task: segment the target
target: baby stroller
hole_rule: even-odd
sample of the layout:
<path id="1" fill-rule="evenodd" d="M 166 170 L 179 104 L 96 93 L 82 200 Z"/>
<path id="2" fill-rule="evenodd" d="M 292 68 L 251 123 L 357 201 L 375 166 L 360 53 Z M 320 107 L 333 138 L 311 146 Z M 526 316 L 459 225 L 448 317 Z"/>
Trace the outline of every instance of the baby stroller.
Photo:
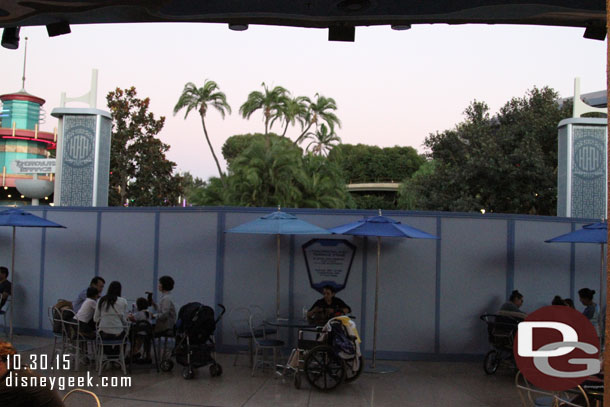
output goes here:
<path id="1" fill-rule="evenodd" d="M 325 391 L 332 390 L 343 382 L 352 382 L 359 377 L 363 369 L 363 358 L 360 351 L 360 339 L 354 322 L 347 315 L 331 318 L 322 328 L 316 341 L 302 340 L 302 332 L 299 336 L 299 365 L 303 368 L 296 371 L 294 380 L 295 387 L 300 388 L 301 382 L 301 374 L 304 374 L 308 382 L 317 389 Z"/>
<path id="2" fill-rule="evenodd" d="M 222 311 L 216 320 L 214 314 L 214 310 L 210 307 L 197 302 L 193 302 L 187 304 L 180 308 L 176 325 L 176 344 L 172 352 L 178 364 L 184 366 L 182 374 L 185 379 L 190 379 L 194 377 L 194 369 L 208 365 L 212 377 L 220 376 L 222 373 L 222 366 L 215 361 L 215 347 L 214 334 L 216 326 L 224 314 L 226 310 L 222 304 L 218 304 Z M 168 371 L 173 368 L 173 364 L 169 364 L 169 369 L 162 369 Z"/>
<path id="3" fill-rule="evenodd" d="M 502 363 L 513 368 L 516 366 L 514 358 L 513 347 L 514 339 L 519 321 L 518 319 L 508 316 L 492 314 L 485 314 L 480 317 L 487 325 L 488 336 L 489 342 L 493 349 L 488 352 L 485 357 L 483 366 L 486 374 L 490 375 L 495 373 Z"/>

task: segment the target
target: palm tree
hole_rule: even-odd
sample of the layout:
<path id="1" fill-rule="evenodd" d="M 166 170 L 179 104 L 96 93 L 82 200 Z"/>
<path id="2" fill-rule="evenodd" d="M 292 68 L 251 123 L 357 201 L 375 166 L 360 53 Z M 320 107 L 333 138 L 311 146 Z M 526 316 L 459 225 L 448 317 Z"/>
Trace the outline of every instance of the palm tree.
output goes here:
<path id="1" fill-rule="evenodd" d="M 220 91 L 216 82 L 205 79 L 203 86 L 199 88 L 192 82 L 187 82 L 173 111 L 174 117 L 181 109 L 186 108 L 185 120 L 194 108 L 198 111 L 200 115 L 205 137 L 219 172 L 220 178 L 224 186 L 226 186 L 225 176 L 221 169 L 219 162 L 209 138 L 205 122 L 205 117 L 209 107 L 216 109 L 224 119 L 227 112 L 231 114 L 231 109 L 226 99 L 226 95 Z"/>
<path id="2" fill-rule="evenodd" d="M 270 122 L 273 117 L 277 116 L 281 106 L 288 97 L 289 93 L 286 89 L 280 86 L 276 86 L 271 91 L 263 81 L 264 93 L 259 91 L 254 91 L 249 94 L 245 103 L 241 106 L 239 110 L 243 117 L 249 119 L 252 114 L 261 108 L 263 111 L 265 127 L 265 135 L 268 134 Z M 267 148 L 270 144 L 269 138 L 267 141 Z"/>
<path id="3" fill-rule="evenodd" d="M 250 146 L 231 163 L 230 189 L 233 195 L 235 203 L 240 206 L 271 206 L 294 207 L 299 201 L 301 196 L 293 181 L 302 163 L 302 153 L 300 148 L 296 147 L 288 140 L 278 137 L 273 137 L 269 148 L 263 140 L 253 140 Z"/>
<path id="4" fill-rule="evenodd" d="M 308 125 L 302 132 L 295 142 L 295 144 L 300 144 L 307 136 L 309 130 L 314 124 L 317 131 L 320 121 L 324 121 L 332 131 L 336 124 L 340 129 L 341 123 L 339 119 L 333 111 L 338 109 L 335 100 L 316 93 L 316 100 L 314 104 L 310 102 L 309 111 L 306 117 Z"/>
<path id="5" fill-rule="evenodd" d="M 332 128 L 330 130 L 323 123 L 318 130 L 314 133 L 308 133 L 308 138 L 314 139 L 308 145 L 306 149 L 309 152 L 311 146 L 311 152 L 315 155 L 322 155 L 326 156 L 331 149 L 337 144 L 341 142 L 341 139 L 336 134 Z"/>
<path id="6" fill-rule="evenodd" d="M 309 98 L 304 96 L 297 96 L 299 97 L 292 98 L 286 97 L 279 107 L 278 111 L 271 121 L 271 127 L 276 120 L 282 120 L 285 124 L 284 130 L 281 136 L 285 137 L 289 124 L 294 126 L 297 121 L 301 125 L 301 129 L 303 129 L 305 125 L 309 106 L 311 102 Z"/>

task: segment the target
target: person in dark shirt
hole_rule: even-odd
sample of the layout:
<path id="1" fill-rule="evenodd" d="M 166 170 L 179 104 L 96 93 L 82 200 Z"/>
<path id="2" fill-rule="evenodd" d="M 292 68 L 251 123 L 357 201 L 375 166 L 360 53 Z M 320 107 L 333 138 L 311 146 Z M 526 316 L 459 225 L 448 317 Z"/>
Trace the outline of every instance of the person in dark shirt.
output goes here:
<path id="1" fill-rule="evenodd" d="M 16 354 L 15 348 L 8 342 L 0 342 L 0 406 L 21 407 L 65 407 L 58 392 L 47 387 L 41 386 L 21 386 L 21 379 L 25 379 L 29 382 L 32 377 L 38 376 L 36 373 L 26 368 L 18 370 L 8 369 L 7 364 L 8 358 Z M 17 377 L 20 383 L 15 383 Z"/>
<path id="2" fill-rule="evenodd" d="M 321 319 L 323 318 L 328 319 L 338 314 L 347 314 L 351 312 L 351 308 L 343 301 L 339 298 L 335 296 L 335 289 L 331 286 L 323 286 L 323 298 L 316 301 L 308 311 L 307 316 L 310 319 Z"/>
<path id="3" fill-rule="evenodd" d="M 523 295 L 517 290 L 513 290 L 508 301 L 502 305 L 498 313 L 498 314 L 502 316 L 506 316 L 514 318 L 520 321 L 524 320 L 528 315 L 519 308 L 523 305 L 524 299 Z"/>
<path id="4" fill-rule="evenodd" d="M 2 266 L 0 269 L 0 311 L 2 310 L 7 301 L 9 296 L 12 295 L 12 284 L 8 279 L 9 271 L 7 267 Z"/>

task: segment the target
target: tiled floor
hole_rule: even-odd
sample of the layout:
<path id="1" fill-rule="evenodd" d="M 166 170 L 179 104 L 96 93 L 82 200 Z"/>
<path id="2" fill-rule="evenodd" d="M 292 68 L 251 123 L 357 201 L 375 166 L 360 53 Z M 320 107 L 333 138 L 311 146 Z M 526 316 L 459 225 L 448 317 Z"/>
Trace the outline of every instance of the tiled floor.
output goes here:
<path id="1" fill-rule="evenodd" d="M 99 395 L 103 406 L 114 407 L 169 406 L 230 407 L 265 407 L 284 406 L 307 407 L 344 407 L 424 406 L 515 407 L 521 404 L 513 383 L 513 372 L 509 370 L 499 371 L 496 375 L 486 376 L 480 363 L 400 362 L 382 362 L 399 368 L 396 373 L 382 374 L 363 373 L 355 382 L 342 385 L 333 391 L 325 393 L 312 389 L 304 379 L 301 390 L 295 388 L 291 380 L 284 381 L 274 376 L 269 369 L 265 372 L 258 371 L 253 378 L 244 357 L 235 368 L 232 364 L 233 355 L 219 354 L 218 359 L 225 371 L 221 377 L 211 378 L 207 367 L 198 369 L 198 375 L 192 380 L 183 380 L 180 366 L 176 366 L 171 373 L 158 373 L 153 369 L 139 367 L 130 374 L 132 385 L 126 388 L 102 388 L 97 386 L 102 382 L 95 372 L 91 372 L 94 387 L 90 389 Z M 49 338 L 17 337 L 13 342 L 22 349 L 32 349 L 22 354 L 50 352 Z M 87 370 L 77 372 L 59 372 L 54 376 L 87 376 Z M 117 369 L 103 372 L 105 375 L 120 378 L 123 374 Z"/>

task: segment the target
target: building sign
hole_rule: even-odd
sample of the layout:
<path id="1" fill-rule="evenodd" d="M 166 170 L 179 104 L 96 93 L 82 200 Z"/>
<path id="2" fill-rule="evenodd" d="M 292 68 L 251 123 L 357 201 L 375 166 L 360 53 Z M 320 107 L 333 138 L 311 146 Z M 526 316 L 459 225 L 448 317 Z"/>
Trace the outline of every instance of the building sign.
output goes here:
<path id="1" fill-rule="evenodd" d="M 343 239 L 312 239 L 302 246 L 311 287 L 321 293 L 324 286 L 329 285 L 333 287 L 335 291 L 339 291 L 345 288 L 356 250 L 356 246 Z"/>
<path id="2" fill-rule="evenodd" d="M 12 173 L 21 174 L 30 174 L 51 173 L 55 173 L 56 165 L 56 159 L 16 159 L 11 162 L 11 169 Z"/>

